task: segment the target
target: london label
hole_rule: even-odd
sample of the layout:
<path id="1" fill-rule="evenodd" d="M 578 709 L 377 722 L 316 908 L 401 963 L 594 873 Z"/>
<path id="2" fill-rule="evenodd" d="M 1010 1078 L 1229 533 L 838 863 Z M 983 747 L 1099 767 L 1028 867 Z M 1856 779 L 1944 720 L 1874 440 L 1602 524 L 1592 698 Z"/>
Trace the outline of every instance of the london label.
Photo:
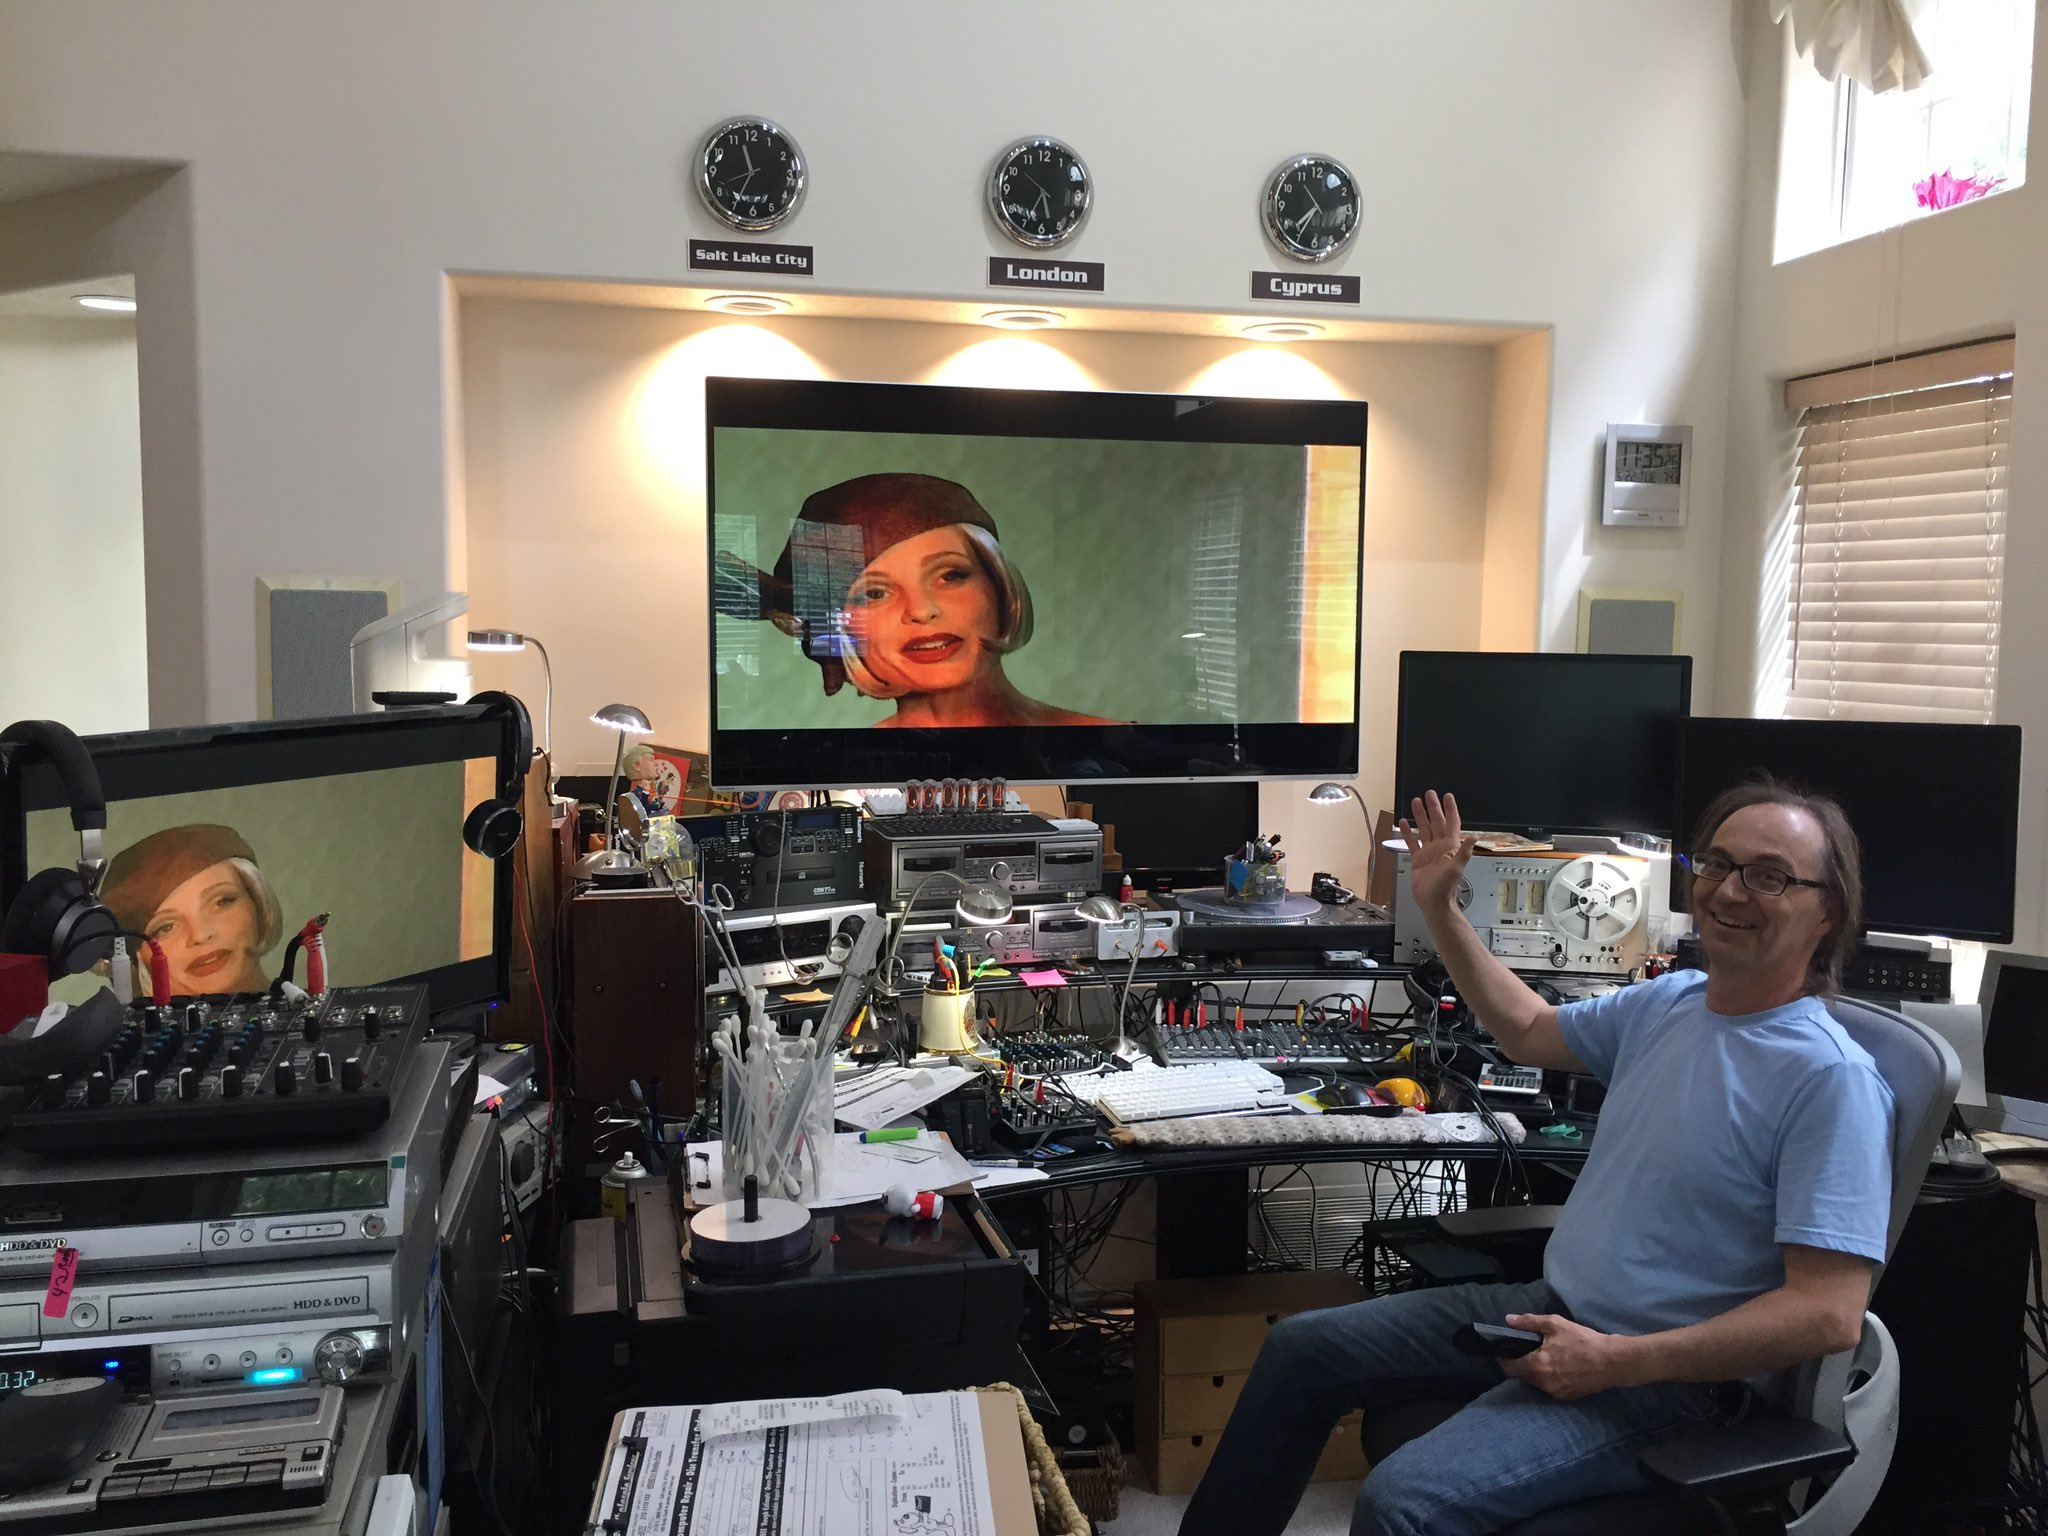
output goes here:
<path id="1" fill-rule="evenodd" d="M 1105 264 L 1059 260 L 1049 257 L 989 257 L 988 268 L 989 286 L 1102 292 L 1105 285 Z"/>

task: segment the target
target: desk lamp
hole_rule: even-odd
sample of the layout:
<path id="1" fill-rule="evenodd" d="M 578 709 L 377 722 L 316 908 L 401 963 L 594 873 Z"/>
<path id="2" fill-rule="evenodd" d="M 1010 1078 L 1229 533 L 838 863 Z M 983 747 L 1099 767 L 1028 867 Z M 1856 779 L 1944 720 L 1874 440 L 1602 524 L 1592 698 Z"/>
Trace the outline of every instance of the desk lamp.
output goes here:
<path id="1" fill-rule="evenodd" d="M 552 702 L 552 677 L 551 664 L 545 648 L 537 638 L 508 630 L 467 630 L 467 649 L 473 652 L 518 652 L 530 647 L 539 654 L 544 669 L 544 722 L 542 751 L 548 753 L 552 780 L 552 753 L 551 730 Z M 552 794 L 552 781 L 548 787 Z"/>
<path id="2" fill-rule="evenodd" d="M 1337 782 L 1325 782 L 1317 785 L 1310 791 L 1307 798 L 1311 803 L 1319 805 L 1336 805 L 1348 798 L 1356 802 L 1365 820 L 1368 839 L 1367 895 L 1369 900 L 1376 871 L 1378 844 L 1374 831 L 1372 813 L 1353 786 Z"/>
<path id="3" fill-rule="evenodd" d="M 992 927 L 1006 922 L 1014 912 L 1013 902 L 1006 892 L 990 884 L 971 882 L 949 871 L 939 870 L 925 875 L 911 891 L 892 919 L 876 973 L 875 992 L 884 997 L 897 997 L 902 968 L 898 953 L 902 931 L 916 899 L 934 879 L 949 880 L 959 887 L 961 893 L 954 906 L 954 914 L 964 922 L 977 927 Z"/>
<path id="4" fill-rule="evenodd" d="M 615 761 L 607 796 L 605 848 L 578 859 L 574 872 L 577 876 L 601 884 L 635 884 L 646 876 L 645 866 L 632 853 L 617 846 L 616 800 L 627 735 L 650 735 L 653 728 L 642 711 L 631 705 L 615 703 L 600 708 L 590 718 L 593 723 L 618 733 Z"/>
<path id="5" fill-rule="evenodd" d="M 1126 1015 L 1129 994 L 1139 959 L 1144 950 L 1146 909 L 1132 902 L 1121 901 L 1099 894 L 1084 899 L 1077 906 L 1075 914 L 1088 923 L 1105 926 L 1121 922 L 1128 917 L 1135 921 L 1136 930 L 1133 942 L 1131 959 L 1120 995 L 1117 1008 L 1118 1036 L 1116 1055 L 1126 1057 L 1131 1053 L 1126 1031 Z"/>

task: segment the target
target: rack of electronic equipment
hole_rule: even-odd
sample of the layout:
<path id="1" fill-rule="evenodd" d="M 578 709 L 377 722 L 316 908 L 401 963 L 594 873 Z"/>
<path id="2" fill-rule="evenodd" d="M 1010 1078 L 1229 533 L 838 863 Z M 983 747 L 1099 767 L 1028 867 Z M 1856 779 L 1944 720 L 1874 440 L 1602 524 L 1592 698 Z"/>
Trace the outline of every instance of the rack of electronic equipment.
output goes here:
<path id="1" fill-rule="evenodd" d="M 511 871 L 464 835 L 464 804 L 489 780 L 482 810 L 513 802 L 527 753 L 522 710 L 486 702 L 412 714 L 80 739 L 45 721 L 0 732 L 0 947 L 11 1012 L 33 1012 L 0 1022 L 0 1531 L 289 1530 L 317 1536 L 431 1529 L 449 1467 L 440 1372 L 463 1348 L 459 1272 L 479 1269 L 449 1239 L 474 1224 L 486 1291 L 496 1299 L 503 1224 L 520 1197 L 501 1185 L 500 1126 L 476 1113 L 478 1059 L 463 1037 L 435 1032 L 504 988 L 498 971 Z M 405 981 L 330 987 L 323 954 L 294 980 L 294 959 L 322 933 L 328 913 L 299 930 L 273 983 L 227 994 L 170 988 L 174 927 L 132 916 L 135 885 L 175 886 L 236 848 L 230 877 L 259 913 L 257 954 L 277 936 L 279 904 L 317 900 L 356 941 L 351 968 L 372 965 L 369 911 L 405 907 L 409 885 L 463 891 L 482 938 L 448 943 Z M 402 820 L 441 837 L 416 839 L 411 865 L 381 862 L 374 880 L 341 872 L 312 842 L 253 861 L 242 838 L 277 806 L 307 822 L 336 822 L 354 805 Z M 75 831 L 79 865 L 33 875 Z M 409 807 L 385 790 L 416 787 Z"/>

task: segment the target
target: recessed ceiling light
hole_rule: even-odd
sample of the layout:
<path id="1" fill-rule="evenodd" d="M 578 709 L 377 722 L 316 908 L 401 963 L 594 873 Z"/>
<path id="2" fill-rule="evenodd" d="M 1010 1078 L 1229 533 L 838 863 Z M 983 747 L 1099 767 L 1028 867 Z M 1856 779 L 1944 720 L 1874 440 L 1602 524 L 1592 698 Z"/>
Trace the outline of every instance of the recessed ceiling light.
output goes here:
<path id="1" fill-rule="evenodd" d="M 985 311 L 981 317 L 982 323 L 999 329 L 1030 330 L 1052 327 L 1062 322 L 1065 317 L 1062 313 L 1045 309 L 1029 308 L 1005 308 Z"/>
<path id="2" fill-rule="evenodd" d="M 729 293 L 711 296 L 704 301 L 706 308 L 725 314 L 757 316 L 788 313 L 793 307 L 788 299 L 773 295 L 746 293 Z"/>
<path id="3" fill-rule="evenodd" d="M 1248 338 L 1269 341 L 1293 341 L 1309 339 L 1321 335 L 1324 329 L 1320 324 L 1303 321 L 1268 321 L 1246 325 L 1241 333 Z"/>
<path id="4" fill-rule="evenodd" d="M 1197 631 L 1195 632 L 1186 632 L 1180 637 L 1184 640 L 1197 640 L 1206 638 L 1206 632 Z"/>
<path id="5" fill-rule="evenodd" d="M 116 295 L 100 294 L 75 294 L 75 302 L 88 309 L 122 313 L 134 313 L 137 309 L 137 301 L 133 298 Z"/>

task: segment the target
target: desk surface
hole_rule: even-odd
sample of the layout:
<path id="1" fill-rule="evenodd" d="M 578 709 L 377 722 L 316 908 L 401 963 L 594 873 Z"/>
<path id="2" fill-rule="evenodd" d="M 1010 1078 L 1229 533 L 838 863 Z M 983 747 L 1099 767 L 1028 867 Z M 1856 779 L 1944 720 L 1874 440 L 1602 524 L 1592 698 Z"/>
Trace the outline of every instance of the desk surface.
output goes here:
<path id="1" fill-rule="evenodd" d="M 2004 1186 L 2028 1197 L 2038 1204 L 2048 1204 L 2048 1141 L 2004 1132 L 1977 1131 L 1973 1137 L 1998 1167 Z"/>

